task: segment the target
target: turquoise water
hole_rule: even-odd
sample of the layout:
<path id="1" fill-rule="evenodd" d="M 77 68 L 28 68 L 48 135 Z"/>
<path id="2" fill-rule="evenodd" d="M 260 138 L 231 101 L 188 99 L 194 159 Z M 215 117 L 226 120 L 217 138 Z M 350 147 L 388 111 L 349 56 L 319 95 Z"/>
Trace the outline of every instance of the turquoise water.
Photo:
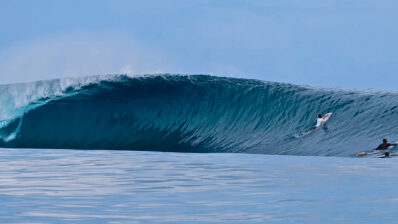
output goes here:
<path id="1" fill-rule="evenodd" d="M 396 159 L 317 157 L 265 155 L 259 154 L 189 153 L 89 150 L 34 149 L 0 149 L 0 223 L 397 223 L 398 213 L 398 164 Z"/>
<path id="2" fill-rule="evenodd" d="M 150 151 L 199 152 L 232 152 L 294 155 L 351 157 L 362 151 L 370 151 L 380 143 L 383 137 L 395 142 L 398 137 L 398 91 L 361 90 L 320 88 L 255 80 L 199 75 L 166 75 L 133 76 L 117 75 L 51 80 L 20 84 L 0 85 L 0 148 L 16 148 L 119 149 Z M 318 130 L 310 135 L 302 138 L 296 137 L 314 127 L 318 113 L 324 113 L 333 112 L 332 117 L 327 121 L 328 131 Z"/>

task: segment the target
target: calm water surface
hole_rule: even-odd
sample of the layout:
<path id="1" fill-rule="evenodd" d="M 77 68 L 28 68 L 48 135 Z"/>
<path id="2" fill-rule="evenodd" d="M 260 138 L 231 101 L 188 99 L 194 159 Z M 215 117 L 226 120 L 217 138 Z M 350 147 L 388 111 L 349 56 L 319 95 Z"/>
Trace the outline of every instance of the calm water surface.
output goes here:
<path id="1" fill-rule="evenodd" d="M 96 151 L 25 149 L 0 149 L 0 223 L 398 223 L 398 159 L 368 159 L 255 155 L 245 154 L 196 154 L 120 151 Z"/>

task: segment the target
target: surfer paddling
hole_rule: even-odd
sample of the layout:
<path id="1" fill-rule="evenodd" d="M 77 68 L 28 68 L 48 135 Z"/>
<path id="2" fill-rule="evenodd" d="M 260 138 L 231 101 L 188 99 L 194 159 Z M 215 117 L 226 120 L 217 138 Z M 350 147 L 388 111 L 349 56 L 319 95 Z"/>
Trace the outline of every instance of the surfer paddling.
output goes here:
<path id="1" fill-rule="evenodd" d="M 379 145 L 376 149 L 377 150 L 384 150 L 389 149 L 390 146 L 396 146 L 398 143 L 389 143 L 388 144 L 387 139 L 384 138 L 383 141 L 383 143 Z"/>
<path id="2" fill-rule="evenodd" d="M 384 138 L 382 141 L 383 141 L 382 144 L 381 144 L 374 150 L 387 150 L 397 145 L 398 145 L 398 142 L 390 143 L 388 143 L 387 139 Z M 366 152 L 361 152 L 356 154 L 358 155 L 356 156 L 363 156 L 369 154 Z M 384 155 L 386 156 L 384 157 L 388 157 L 389 155 L 389 154 L 387 151 Z"/>

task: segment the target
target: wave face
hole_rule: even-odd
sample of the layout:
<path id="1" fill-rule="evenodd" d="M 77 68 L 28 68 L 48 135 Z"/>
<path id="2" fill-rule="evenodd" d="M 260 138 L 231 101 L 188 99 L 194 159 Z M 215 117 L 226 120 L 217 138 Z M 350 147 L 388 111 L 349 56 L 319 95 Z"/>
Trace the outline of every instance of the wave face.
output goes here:
<path id="1" fill-rule="evenodd" d="M 296 155 L 350 156 L 359 151 L 370 151 L 385 137 L 398 140 L 398 92 L 365 91 L 336 89 L 326 89 L 254 80 L 218 77 L 203 75 L 159 75 L 136 77 L 120 75 L 86 78 L 43 81 L 33 83 L 4 85 L 0 86 L 0 147 L 25 148 L 112 149 L 187 152 L 235 152 Z M 300 138 L 294 137 L 314 127 L 317 113 L 334 112 L 328 123 L 328 131 L 318 130 L 310 135 Z"/>

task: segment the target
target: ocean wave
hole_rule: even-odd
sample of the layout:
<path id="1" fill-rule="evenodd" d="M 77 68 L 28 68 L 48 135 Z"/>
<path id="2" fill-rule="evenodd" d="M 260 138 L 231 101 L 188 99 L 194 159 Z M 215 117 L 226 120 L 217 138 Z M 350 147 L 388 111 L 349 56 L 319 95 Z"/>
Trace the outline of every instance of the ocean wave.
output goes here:
<path id="1" fill-rule="evenodd" d="M 134 77 L 119 75 L 101 76 L 76 79 L 64 79 L 0 86 L 0 147 L 29 148 L 109 149 L 187 152 L 237 152 L 252 153 L 298 155 L 351 156 L 360 151 L 370 151 L 384 136 L 396 140 L 398 136 L 398 93 L 372 90 L 354 90 L 311 87 L 255 80 L 198 75 L 169 75 L 165 74 Z M 294 137 L 314 127 L 317 113 L 334 112 L 328 123 L 328 131 L 318 130 L 310 135 L 302 138 Z"/>

